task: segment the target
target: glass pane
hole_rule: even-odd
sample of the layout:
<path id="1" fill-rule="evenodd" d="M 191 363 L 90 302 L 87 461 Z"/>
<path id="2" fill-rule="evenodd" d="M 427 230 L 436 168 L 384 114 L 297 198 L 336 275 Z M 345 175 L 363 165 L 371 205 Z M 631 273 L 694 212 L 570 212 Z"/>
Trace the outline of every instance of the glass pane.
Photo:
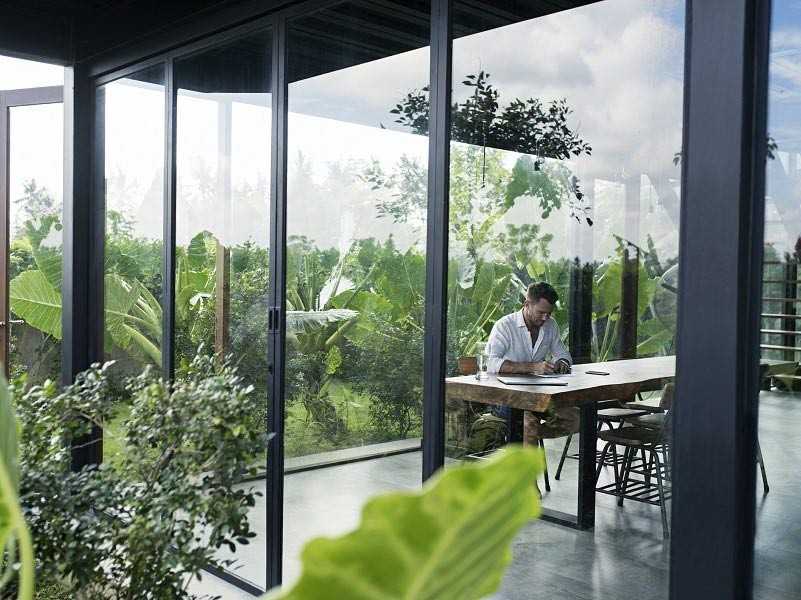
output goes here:
<path id="1" fill-rule="evenodd" d="M 447 374 L 478 385 L 470 403 L 446 381 L 446 454 L 452 463 L 476 459 L 512 440 L 545 445 L 550 482 L 539 479 L 544 505 L 555 517 L 578 514 L 578 411 L 571 402 L 619 410 L 637 398 L 621 397 L 610 383 L 621 368 L 638 384 L 652 367 L 667 379 L 672 377 L 676 312 L 683 84 L 685 1 L 646 3 L 624 0 L 559 3 L 571 9 L 558 11 L 554 3 L 482 2 L 455 0 L 452 86 Z M 595 503 L 595 539 L 609 540 L 609 552 L 600 552 L 593 538 L 566 527 L 552 529 L 559 562 L 544 556 L 534 542 L 519 543 L 501 591 L 511 596 L 535 588 L 567 590 L 581 597 L 624 597 L 646 593 L 651 597 L 666 597 L 668 543 L 664 541 L 660 507 L 629 500 L 620 509 L 614 496 L 598 493 Z M 517 387 L 531 410 L 510 410 L 505 388 L 498 394 L 475 378 L 477 344 L 489 340 L 487 363 L 492 386 L 500 375 L 561 374 L 565 388 L 541 385 Z M 637 469 L 650 473 L 647 483 L 656 498 L 657 470 L 663 479 L 670 474 L 650 461 Z M 602 467 L 598 487 L 614 492 L 613 468 Z M 623 417 L 599 414 L 602 430 L 623 425 Z M 637 550 L 616 541 L 635 537 L 649 542 Z M 541 538 L 547 525 L 532 523 L 530 540 Z M 660 385 L 648 385 L 650 401 L 659 405 Z M 585 365 L 621 359 L 635 359 L 628 368 L 615 363 Z M 662 441 L 668 439 L 668 426 L 655 428 Z M 653 448 L 664 463 L 664 443 Z M 570 402 L 559 389 L 576 391 Z M 601 432 L 597 450 L 602 451 L 607 441 Z M 563 561 L 569 547 L 572 559 L 568 568 Z"/>
<path id="2" fill-rule="evenodd" d="M 9 109 L 9 246 L 10 250 L 9 275 L 10 320 L 8 324 L 9 342 L 9 377 L 26 376 L 28 385 L 40 384 L 47 379 L 59 381 L 61 352 L 61 297 L 62 237 L 61 232 L 63 177 L 63 104 L 52 104 L 14 107 Z"/>
<path id="3" fill-rule="evenodd" d="M 757 461 L 757 497 L 754 590 L 752 595 L 757 599 L 789 598 L 801 595 L 801 540 L 801 512 L 796 501 L 801 484 L 801 471 L 795 458 L 801 450 L 796 425 L 801 417 L 801 370 L 798 362 L 801 357 L 801 330 L 798 323 L 801 310 L 799 267 L 801 260 L 801 219 L 798 182 L 801 175 L 801 139 L 798 134 L 801 84 L 797 76 L 801 63 L 801 3 L 797 0 L 774 0 L 773 5 L 769 74 L 768 139 L 766 175 L 761 356 L 762 389 L 759 396 L 759 420 L 758 441 L 760 452 Z"/>
<path id="4" fill-rule="evenodd" d="M 271 99 L 271 32 L 259 31 L 176 61 L 177 105 L 176 316 L 176 363 L 178 372 L 198 354 L 228 356 L 245 383 L 255 388 L 249 400 L 259 407 L 248 426 L 266 429 L 268 342 L 267 312 L 269 279 Z M 249 516 L 256 537 L 248 545 L 239 547 L 234 555 L 221 549 L 219 557 L 236 559 L 230 570 L 261 587 L 265 587 L 265 510 L 263 494 Z M 264 467 L 266 456 L 253 456 L 253 463 L 261 467 L 259 480 L 242 485 L 265 492 Z"/>
<path id="5" fill-rule="evenodd" d="M 284 582 L 292 582 L 298 574 L 300 549 L 312 536 L 341 534 L 355 525 L 363 503 L 377 491 L 419 488 L 421 477 L 422 358 L 425 296 L 425 244 L 428 139 L 426 123 L 409 129 L 394 108 L 409 93 L 420 94 L 429 81 L 429 2 L 361 1 L 344 3 L 289 22 L 289 83 L 287 231 L 286 462 L 284 521 Z"/>
<path id="6" fill-rule="evenodd" d="M 105 187 L 105 209 L 106 213 L 104 351 L 106 360 L 115 360 L 114 372 L 122 376 L 138 375 L 148 366 L 160 373 L 162 334 L 162 271 L 164 184 L 165 101 L 164 70 L 162 66 L 156 66 L 108 84 L 98 89 L 98 111 L 104 111 Z M 119 451 L 119 422 L 126 416 L 105 425 L 104 460 L 113 462 Z"/>

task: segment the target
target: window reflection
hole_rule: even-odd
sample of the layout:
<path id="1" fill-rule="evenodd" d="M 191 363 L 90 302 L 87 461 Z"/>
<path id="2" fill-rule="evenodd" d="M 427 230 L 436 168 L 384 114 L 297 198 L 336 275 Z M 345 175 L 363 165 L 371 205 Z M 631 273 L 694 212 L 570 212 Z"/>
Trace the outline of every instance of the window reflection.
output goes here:
<path id="1" fill-rule="evenodd" d="M 428 145 L 425 125 L 411 132 L 394 111 L 400 98 L 427 86 L 429 74 L 429 2 L 343 2 L 289 23 L 289 82 L 287 226 L 286 462 L 284 582 L 297 577 L 299 549 L 310 537 L 343 533 L 356 523 L 362 505 L 374 492 L 419 486 L 421 469 L 422 354 L 425 305 L 425 236 Z M 324 501 L 314 483 L 328 479 Z M 298 472 L 324 464 L 338 464 L 321 471 Z"/>
<path id="2" fill-rule="evenodd" d="M 777 0 L 772 3 L 772 20 L 770 42 L 768 126 L 761 324 L 759 416 L 757 471 L 757 483 L 754 597 L 769 597 L 779 595 L 796 595 L 801 591 L 798 558 L 801 548 L 796 533 L 801 515 L 791 498 L 795 498 L 801 481 L 793 456 L 800 451 L 795 423 L 801 414 L 798 409 L 801 348 L 801 331 L 798 326 L 801 310 L 799 268 L 801 257 L 801 217 L 798 189 L 801 160 L 801 139 L 798 134 L 799 87 L 797 73 L 801 63 L 799 36 L 801 32 L 801 4 L 796 0 Z"/>
<path id="3" fill-rule="evenodd" d="M 159 372 L 161 367 L 162 321 L 162 271 L 164 183 L 164 115 L 165 95 L 163 66 L 158 65 L 98 88 L 98 112 L 104 115 L 105 230 L 104 285 L 104 359 L 116 361 L 112 371 L 121 377 L 140 374 L 147 366 Z M 104 424 L 103 460 L 113 463 L 121 448 L 122 433 L 119 429 L 124 414 L 113 422 Z"/>
<path id="4" fill-rule="evenodd" d="M 547 281 L 559 296 L 551 316 L 575 364 L 658 357 L 654 364 L 670 364 L 675 347 L 683 89 L 685 3 L 678 0 L 656 3 L 615 0 L 594 3 L 570 2 L 559 12 L 551 3 L 483 2 L 454 1 L 451 139 L 447 370 L 450 377 L 471 373 L 477 344 L 489 339 L 494 324 L 505 315 L 520 313 L 529 284 Z M 526 410 L 527 426 L 506 407 L 466 401 L 455 393 L 446 399 L 446 453 L 451 463 L 477 457 L 526 432 L 542 431 L 550 475 L 549 485 L 539 481 L 544 507 L 576 515 L 578 466 L 578 436 L 564 438 L 576 425 L 557 403 L 541 414 Z M 660 509 L 626 500 L 639 515 L 623 527 L 659 542 L 663 535 Z M 596 532 L 622 519 L 615 498 L 599 494 L 595 501 Z M 593 579 L 576 573 L 576 578 L 598 595 L 616 588 L 607 578 Z M 520 585 L 529 582 L 530 573 L 512 569 L 507 579 Z M 613 482 L 612 468 L 602 466 L 599 487 Z M 629 424 L 623 418 L 600 424 L 605 429 Z M 658 407 L 662 386 L 654 385 L 651 400 Z M 616 409 L 635 397 L 614 399 Z M 648 556 L 657 561 L 667 544 Z"/>
<path id="5" fill-rule="evenodd" d="M 4 326 L 9 337 L 8 357 L 9 377 L 14 378 L 24 375 L 28 386 L 40 384 L 49 379 L 58 381 L 60 377 L 61 340 L 62 264 L 63 108 L 61 103 L 13 107 L 8 110 L 9 128 L 9 183 L 8 275 L 10 319 Z"/>
<path id="6" fill-rule="evenodd" d="M 253 406 L 253 419 L 240 427 L 266 430 L 268 343 L 267 313 L 269 284 L 269 194 L 271 127 L 271 31 L 258 31 L 176 61 L 177 109 L 177 130 L 175 352 L 177 373 L 198 354 L 215 355 L 221 363 L 227 356 L 245 385 L 254 386 L 246 401 Z M 235 553 L 223 548 L 217 553 L 221 559 L 233 559 L 232 572 L 264 588 L 265 536 L 263 494 L 248 514 L 256 537 L 246 546 L 240 546 Z M 264 493 L 263 467 L 267 458 L 264 454 L 251 458 L 260 475 L 256 481 L 241 484 Z"/>

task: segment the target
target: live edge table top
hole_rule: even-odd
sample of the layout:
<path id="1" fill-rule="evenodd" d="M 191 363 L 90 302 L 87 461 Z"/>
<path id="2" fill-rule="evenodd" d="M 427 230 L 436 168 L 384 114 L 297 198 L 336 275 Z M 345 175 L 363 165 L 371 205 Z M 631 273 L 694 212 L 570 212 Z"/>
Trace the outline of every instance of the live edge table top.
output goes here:
<path id="1" fill-rule="evenodd" d="M 451 399 L 512 407 L 542 413 L 552 409 L 575 406 L 605 400 L 631 398 L 639 392 L 659 390 L 675 376 L 675 356 L 663 356 L 646 358 L 582 364 L 574 366 L 571 374 L 564 376 L 568 384 L 564 386 L 540 385 L 509 385 L 499 382 L 496 375 L 490 375 L 489 380 L 479 381 L 472 375 L 446 378 L 446 395 Z M 608 372 L 609 375 L 586 374 L 588 370 Z"/>

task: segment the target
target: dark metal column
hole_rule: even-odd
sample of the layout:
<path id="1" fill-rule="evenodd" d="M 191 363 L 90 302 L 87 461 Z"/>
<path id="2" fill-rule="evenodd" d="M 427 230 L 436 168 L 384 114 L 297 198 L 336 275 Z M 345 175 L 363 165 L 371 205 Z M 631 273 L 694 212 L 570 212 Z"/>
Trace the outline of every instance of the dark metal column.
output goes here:
<path id="1" fill-rule="evenodd" d="M 9 301 L 9 258 L 10 254 L 9 239 L 9 214 L 10 210 L 9 185 L 10 157 L 9 112 L 4 91 L 0 91 L 0 239 L 3 245 L 0 254 L 0 289 L 2 293 L 0 297 L 0 319 L 2 323 L 0 327 L 0 354 L 2 358 L 2 366 L 4 375 L 8 378 L 9 368 L 9 339 L 10 329 L 7 324 L 10 318 Z"/>
<path id="2" fill-rule="evenodd" d="M 288 109 L 286 73 L 287 57 L 287 25 L 285 19 L 280 19 L 275 29 L 272 50 L 271 204 L 269 317 L 270 340 L 268 346 L 269 375 L 268 425 L 273 436 L 268 446 L 266 471 L 266 504 L 268 512 L 266 522 L 266 585 L 268 589 L 281 584 L 282 578 L 284 484 L 284 424 L 285 418 L 284 395 L 285 354 L 284 350 L 286 313 L 284 301 L 286 290 L 286 263 L 285 259 L 287 187 L 286 182 L 287 156 L 287 113 Z"/>
<path id="3" fill-rule="evenodd" d="M 170 59 L 165 62 L 164 80 L 166 89 L 165 100 L 164 178 L 163 222 L 162 275 L 162 376 L 171 380 L 174 376 L 175 360 L 175 308 L 176 286 L 176 213 L 177 209 L 176 190 L 176 176 L 177 170 L 175 153 L 177 138 L 177 91 L 175 83 L 174 59 Z"/>
<path id="4" fill-rule="evenodd" d="M 65 67 L 64 104 L 64 187 L 62 289 L 62 358 L 61 375 L 63 385 L 71 384 L 75 376 L 102 356 L 102 275 L 102 257 L 98 257 L 95 250 L 103 234 L 103 222 L 96 204 L 103 199 L 94 196 L 91 183 L 92 157 L 90 153 L 93 129 L 95 92 L 93 84 L 80 66 Z M 75 471 L 88 464 L 96 464 L 102 462 L 102 429 L 95 427 L 89 440 L 76 440 L 78 447 L 72 451 L 72 467 Z"/>
<path id="5" fill-rule="evenodd" d="M 674 466 L 670 587 L 670 597 L 677 600 L 722 598 L 743 599 L 752 597 L 754 555 L 757 401 L 759 382 L 759 330 L 764 212 L 768 47 L 770 0 L 695 0 L 688 5 L 680 249 L 680 272 L 676 398 L 674 404 Z"/>
<path id="6" fill-rule="evenodd" d="M 447 299 L 450 116 L 452 48 L 451 31 L 452 0 L 431 0 L 431 46 L 428 194 L 427 234 L 426 249 L 427 256 L 424 361 L 423 430 L 423 480 L 427 479 L 444 464 L 445 383 Z"/>

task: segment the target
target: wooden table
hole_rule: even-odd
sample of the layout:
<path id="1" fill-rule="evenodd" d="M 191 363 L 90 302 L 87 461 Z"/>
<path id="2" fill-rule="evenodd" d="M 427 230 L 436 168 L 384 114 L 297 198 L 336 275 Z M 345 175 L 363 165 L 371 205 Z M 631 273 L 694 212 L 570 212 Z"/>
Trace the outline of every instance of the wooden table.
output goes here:
<path id="1" fill-rule="evenodd" d="M 597 438 L 597 401 L 631 398 L 639 392 L 659 390 L 675 376 L 675 356 L 668 356 L 575 365 L 571 375 L 566 376 L 568 386 L 507 385 L 499 382 L 493 374 L 488 381 L 477 381 L 474 376 L 446 378 L 446 396 L 451 399 L 506 406 L 512 409 L 510 441 L 520 442 L 524 439 L 523 424 L 523 411 L 528 410 L 543 413 L 552 408 L 580 407 L 580 440 L 577 515 L 543 510 L 543 519 L 582 529 L 593 529 L 595 518 L 595 485 Z M 586 374 L 589 369 L 608 372 L 606 376 Z"/>

